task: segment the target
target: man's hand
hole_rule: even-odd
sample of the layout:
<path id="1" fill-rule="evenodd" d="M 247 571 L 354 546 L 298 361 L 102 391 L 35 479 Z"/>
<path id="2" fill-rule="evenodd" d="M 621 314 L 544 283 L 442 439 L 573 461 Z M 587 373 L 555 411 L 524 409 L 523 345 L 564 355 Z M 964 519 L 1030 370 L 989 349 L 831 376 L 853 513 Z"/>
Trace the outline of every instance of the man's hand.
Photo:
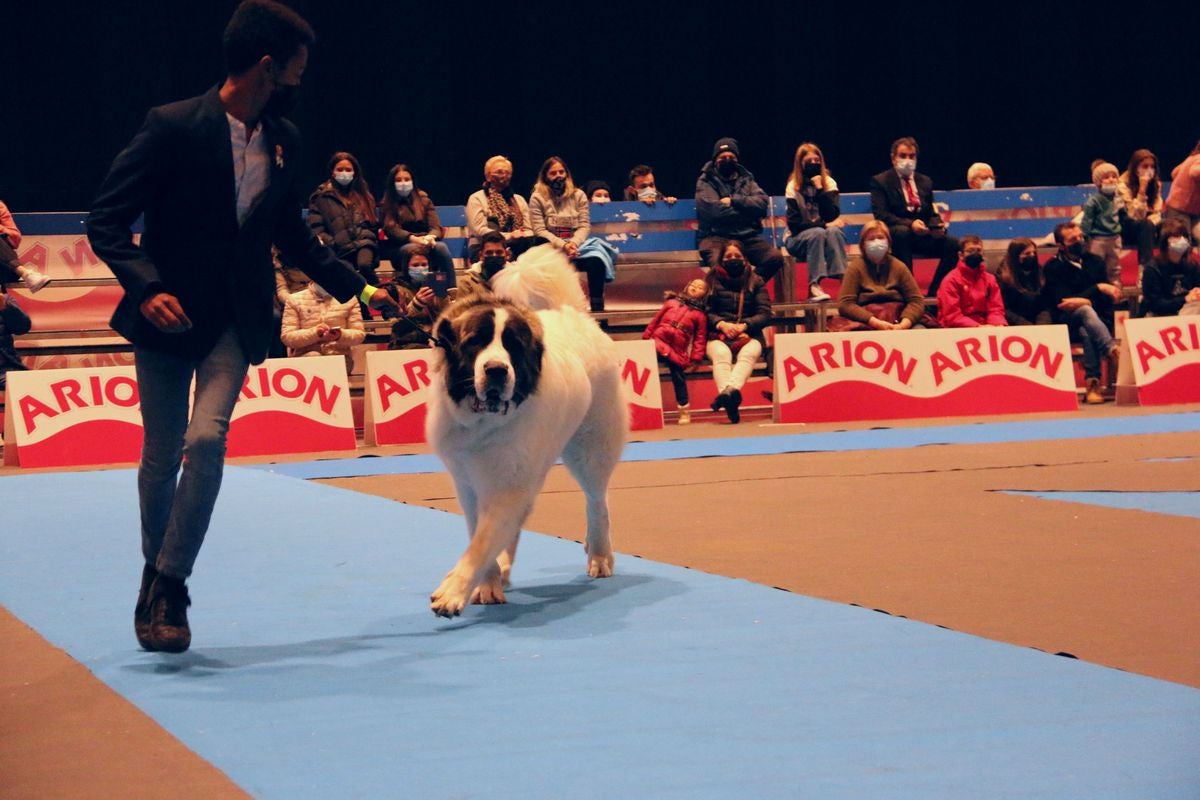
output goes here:
<path id="1" fill-rule="evenodd" d="M 1121 299 L 1123 294 L 1121 289 L 1115 285 L 1107 283 L 1096 284 L 1098 289 L 1111 297 L 1115 302 Z"/>
<path id="2" fill-rule="evenodd" d="M 664 202 L 668 205 L 673 205 L 677 202 L 677 198 L 672 196 L 664 196 L 663 198 Z"/>
<path id="3" fill-rule="evenodd" d="M 1058 305 L 1059 310 L 1066 311 L 1072 311 L 1091 304 L 1089 300 L 1085 298 L 1073 297 L 1068 297 L 1061 301 Z"/>
<path id="4" fill-rule="evenodd" d="M 1200 301 L 1200 287 L 1196 287 L 1189 291 L 1185 298 L 1185 302 L 1191 303 Z"/>
<path id="5" fill-rule="evenodd" d="M 159 330 L 165 333 L 181 333 L 191 329 L 193 325 L 176 297 L 166 292 L 158 292 L 140 303 L 140 310 L 144 317 Z"/>
<path id="6" fill-rule="evenodd" d="M 720 203 L 727 206 L 730 206 L 732 202 L 732 197 L 723 197 L 720 199 Z"/>
<path id="7" fill-rule="evenodd" d="M 919 219 L 914 219 L 911 224 L 911 229 L 914 234 L 919 235 L 924 235 L 929 233 L 929 229 L 925 222 Z"/>
<path id="8" fill-rule="evenodd" d="M 373 308 L 381 309 L 384 308 L 390 308 L 399 311 L 400 307 L 396 300 L 391 297 L 385 289 L 374 286 L 374 290 L 370 297 L 368 305 Z"/>

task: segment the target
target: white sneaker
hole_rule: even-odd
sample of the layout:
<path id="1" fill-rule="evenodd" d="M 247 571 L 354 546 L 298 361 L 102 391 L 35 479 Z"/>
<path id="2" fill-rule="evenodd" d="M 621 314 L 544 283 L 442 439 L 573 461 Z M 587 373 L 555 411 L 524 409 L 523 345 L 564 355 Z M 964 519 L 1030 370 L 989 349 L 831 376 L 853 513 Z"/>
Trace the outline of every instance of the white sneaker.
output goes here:
<path id="1" fill-rule="evenodd" d="M 680 407 L 678 413 L 677 425 L 689 425 L 691 421 L 690 415 L 690 411 L 688 407 Z"/>
<path id="2" fill-rule="evenodd" d="M 32 293 L 36 293 L 50 283 L 52 279 L 28 266 L 25 266 L 21 276 L 21 280 L 25 287 Z"/>
<path id="3" fill-rule="evenodd" d="M 809 301 L 826 301 L 831 299 L 831 296 L 823 290 L 819 283 L 811 283 L 809 286 Z"/>

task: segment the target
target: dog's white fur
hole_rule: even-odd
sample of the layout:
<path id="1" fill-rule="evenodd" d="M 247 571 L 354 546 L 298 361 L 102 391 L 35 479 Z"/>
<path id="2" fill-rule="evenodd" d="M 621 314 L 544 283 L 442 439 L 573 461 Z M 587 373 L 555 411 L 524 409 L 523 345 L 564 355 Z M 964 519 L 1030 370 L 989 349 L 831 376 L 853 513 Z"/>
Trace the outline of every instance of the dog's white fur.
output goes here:
<path id="1" fill-rule="evenodd" d="M 476 397 L 455 404 L 445 386 L 446 368 L 435 369 L 427 420 L 427 438 L 451 473 L 467 523 L 471 543 L 431 597 L 431 609 L 440 616 L 457 616 L 468 602 L 502 604 L 521 528 L 551 467 L 560 456 L 585 493 L 587 520 L 587 573 L 594 578 L 612 576 L 614 563 L 606 491 L 627 436 L 627 406 L 622 392 L 618 358 L 612 341 L 582 309 L 585 300 L 575 270 L 558 251 L 546 245 L 531 250 L 490 280 L 498 296 L 535 309 L 542 326 L 544 351 L 538 388 L 519 406 L 509 407 L 513 386 L 512 366 L 499 337 L 507 311 L 497 307 L 496 339 L 475 358 Z M 501 400 L 503 412 L 481 412 L 484 363 L 508 362 L 510 374 Z"/>

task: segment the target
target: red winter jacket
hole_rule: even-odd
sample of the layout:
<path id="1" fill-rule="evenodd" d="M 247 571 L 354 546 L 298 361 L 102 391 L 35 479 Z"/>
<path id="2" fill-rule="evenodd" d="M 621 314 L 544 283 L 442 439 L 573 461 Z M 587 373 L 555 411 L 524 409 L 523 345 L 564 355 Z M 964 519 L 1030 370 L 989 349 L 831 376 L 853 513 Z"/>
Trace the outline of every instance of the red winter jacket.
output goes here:
<path id="1" fill-rule="evenodd" d="M 653 339 L 658 353 L 676 365 L 685 368 L 704 358 L 707 335 L 707 315 L 697 306 L 691 305 L 673 295 L 663 305 L 642 334 L 642 339 Z"/>

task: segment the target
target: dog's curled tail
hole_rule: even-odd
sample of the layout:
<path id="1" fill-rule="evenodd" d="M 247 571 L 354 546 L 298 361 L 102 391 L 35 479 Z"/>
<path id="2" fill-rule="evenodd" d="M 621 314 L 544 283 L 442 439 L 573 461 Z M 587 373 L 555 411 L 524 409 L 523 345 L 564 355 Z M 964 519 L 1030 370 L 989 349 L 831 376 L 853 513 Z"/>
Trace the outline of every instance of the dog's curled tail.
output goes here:
<path id="1" fill-rule="evenodd" d="M 577 272 L 563 253 L 549 244 L 531 248 L 492 277 L 490 281 L 493 291 L 502 298 L 539 310 L 572 307 L 585 312 L 588 308 Z"/>

